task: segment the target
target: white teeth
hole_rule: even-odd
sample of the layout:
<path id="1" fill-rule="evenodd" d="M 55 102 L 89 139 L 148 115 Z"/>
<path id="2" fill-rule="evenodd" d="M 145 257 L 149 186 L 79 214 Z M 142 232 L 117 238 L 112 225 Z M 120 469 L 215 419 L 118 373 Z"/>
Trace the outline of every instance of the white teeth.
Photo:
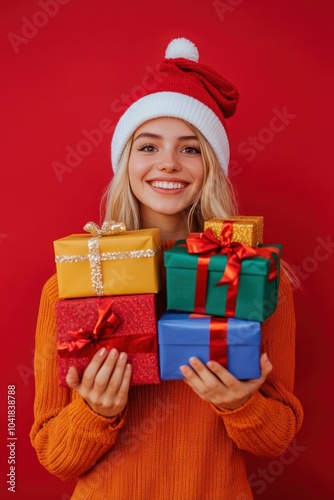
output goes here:
<path id="1" fill-rule="evenodd" d="M 187 185 L 182 183 L 176 182 L 158 181 L 152 181 L 151 184 L 153 187 L 167 189 L 180 189 L 186 186 Z"/>

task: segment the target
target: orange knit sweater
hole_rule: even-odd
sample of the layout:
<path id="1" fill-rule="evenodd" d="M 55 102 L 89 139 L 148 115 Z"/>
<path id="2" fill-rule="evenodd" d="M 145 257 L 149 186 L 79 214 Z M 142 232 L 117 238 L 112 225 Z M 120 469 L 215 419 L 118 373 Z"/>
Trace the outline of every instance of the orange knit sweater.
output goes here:
<path id="1" fill-rule="evenodd" d="M 131 386 L 127 407 L 119 416 L 109 419 L 94 413 L 81 397 L 71 390 L 59 387 L 57 369 L 55 313 L 55 304 L 58 299 L 57 277 L 53 275 L 45 284 L 42 293 L 36 333 L 35 368 L 36 391 L 34 408 L 35 418 L 30 434 L 31 441 L 40 461 L 48 471 L 63 480 L 78 479 L 72 499 L 79 500 L 230 500 L 253 498 L 247 479 L 243 454 L 244 450 L 259 456 L 276 457 L 290 444 L 301 425 L 303 416 L 301 404 L 293 394 L 295 345 L 295 321 L 292 291 L 288 278 L 282 272 L 278 307 L 275 312 L 263 325 L 263 348 L 268 354 L 274 368 L 264 384 L 242 407 L 232 411 L 222 411 L 202 400 L 182 381 L 162 381 L 159 385 Z M 171 247 L 165 242 L 164 249 Z"/>

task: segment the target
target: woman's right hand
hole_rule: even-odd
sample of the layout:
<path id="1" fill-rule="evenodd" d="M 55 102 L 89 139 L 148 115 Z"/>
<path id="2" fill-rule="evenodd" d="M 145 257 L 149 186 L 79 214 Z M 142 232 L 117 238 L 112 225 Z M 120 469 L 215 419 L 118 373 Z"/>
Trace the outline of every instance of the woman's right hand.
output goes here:
<path id="1" fill-rule="evenodd" d="M 119 353 L 115 348 L 108 352 L 104 347 L 96 353 L 87 367 L 80 381 L 77 371 L 74 367 L 70 368 L 66 377 L 69 387 L 78 392 L 87 403 L 93 411 L 105 417 L 113 417 L 119 414 L 123 410 L 127 403 L 131 376 L 131 365 L 127 363 L 127 354 L 123 352 Z"/>

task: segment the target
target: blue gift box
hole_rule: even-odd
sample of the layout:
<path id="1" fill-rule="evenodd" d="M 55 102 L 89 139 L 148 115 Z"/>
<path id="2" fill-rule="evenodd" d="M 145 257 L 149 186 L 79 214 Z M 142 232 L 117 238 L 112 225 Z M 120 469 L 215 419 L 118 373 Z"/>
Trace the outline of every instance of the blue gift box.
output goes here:
<path id="1" fill-rule="evenodd" d="M 179 369 L 180 365 L 189 364 L 189 358 L 196 355 L 204 364 L 210 360 L 210 326 L 211 316 L 193 317 L 186 313 L 166 311 L 158 321 L 158 335 L 160 376 L 162 380 L 169 380 L 184 379 Z M 227 369 L 237 378 L 241 380 L 260 378 L 260 360 L 261 322 L 231 318 L 227 318 Z M 222 350 L 226 349 L 222 340 Z"/>

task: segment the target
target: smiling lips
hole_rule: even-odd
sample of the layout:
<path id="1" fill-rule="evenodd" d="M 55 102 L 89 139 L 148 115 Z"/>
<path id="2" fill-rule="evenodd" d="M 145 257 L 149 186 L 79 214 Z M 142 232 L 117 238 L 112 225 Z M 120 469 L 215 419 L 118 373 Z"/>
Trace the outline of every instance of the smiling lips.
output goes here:
<path id="1" fill-rule="evenodd" d="M 186 187 L 187 185 L 186 183 L 169 181 L 151 181 L 150 184 L 153 188 L 163 189 L 172 190 L 176 190 L 181 189 Z"/>

